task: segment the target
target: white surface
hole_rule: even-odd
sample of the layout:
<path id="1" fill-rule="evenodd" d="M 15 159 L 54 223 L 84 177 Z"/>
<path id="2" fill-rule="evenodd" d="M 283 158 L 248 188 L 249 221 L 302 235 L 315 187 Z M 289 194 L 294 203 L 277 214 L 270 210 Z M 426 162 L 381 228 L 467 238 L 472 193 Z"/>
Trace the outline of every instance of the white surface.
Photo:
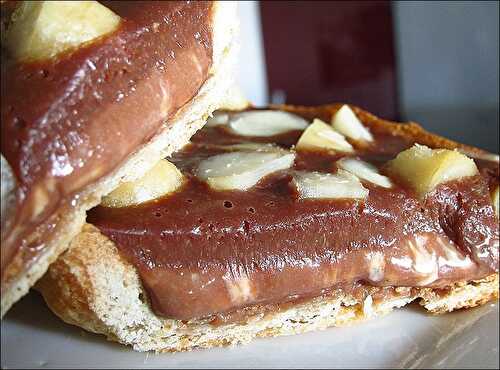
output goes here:
<path id="1" fill-rule="evenodd" d="M 429 316 L 420 308 L 414 305 L 381 318 L 348 328 L 333 328 L 328 330 L 289 337 L 259 339 L 246 346 L 201 350 L 185 353 L 166 354 L 138 353 L 117 344 L 105 341 L 103 337 L 85 332 L 77 328 L 64 324 L 48 311 L 37 294 L 31 293 L 11 310 L 2 323 L 1 354 L 1 368 L 121 368 L 319 368 L 362 368 L 366 367 L 445 368 L 498 368 L 499 342 L 499 319 L 497 302 L 479 308 L 452 313 L 442 316 Z"/>
<path id="2" fill-rule="evenodd" d="M 268 104 L 267 84 L 266 67 L 265 62 L 259 4 L 255 1 L 238 1 L 238 14 L 240 22 L 240 42 L 241 46 L 238 58 L 237 73 L 237 81 L 246 98 L 259 107 Z"/>
<path id="3" fill-rule="evenodd" d="M 402 110 L 409 118 L 414 110 L 448 107 L 498 107 L 499 93 L 499 3 L 495 1 L 399 1 L 393 3 L 393 12 L 398 60 L 400 101 Z"/>

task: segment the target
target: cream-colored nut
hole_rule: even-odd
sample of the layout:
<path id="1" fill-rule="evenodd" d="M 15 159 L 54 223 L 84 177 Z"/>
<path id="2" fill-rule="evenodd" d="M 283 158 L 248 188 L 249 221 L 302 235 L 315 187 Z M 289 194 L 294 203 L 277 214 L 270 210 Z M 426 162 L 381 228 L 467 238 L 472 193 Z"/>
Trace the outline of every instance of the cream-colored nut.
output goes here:
<path id="1" fill-rule="evenodd" d="M 107 8 L 96 1 L 23 1 L 14 12 L 5 35 L 5 47 L 12 56 L 19 60 L 42 60 L 51 58 L 67 50 L 76 48 L 84 43 L 106 34 L 116 29 L 120 21 L 120 17 Z"/>
<path id="2" fill-rule="evenodd" d="M 389 174 L 396 176 L 402 181 L 413 188 L 421 198 L 431 191 L 438 185 L 446 182 L 471 176 L 478 174 L 478 170 L 473 160 L 462 154 L 457 151 L 442 149 L 431 149 L 425 146 L 416 144 L 411 148 L 399 153 L 398 156 L 387 164 L 387 170 Z"/>
<path id="3" fill-rule="evenodd" d="M 205 181 L 213 188 L 217 190 L 245 190 L 252 187 L 264 177 L 274 172 L 292 167 L 294 160 L 295 154 L 285 151 L 281 152 L 233 152 L 216 155 L 205 160 L 200 163 L 196 173 L 199 178 Z"/>
<path id="4" fill-rule="evenodd" d="M 314 119 L 313 123 L 303 132 L 296 145 L 296 150 L 326 150 L 346 152 L 353 152 L 353 148 L 351 144 L 347 142 L 344 136 L 336 131 L 329 125 L 319 119 Z"/>
<path id="5" fill-rule="evenodd" d="M 387 177 L 380 174 L 377 168 L 371 164 L 358 159 L 345 157 L 338 161 L 337 162 L 337 167 L 345 170 L 353 174 L 359 178 L 385 188 L 391 188 L 392 186 L 391 180 Z"/>
<path id="6" fill-rule="evenodd" d="M 242 136 L 265 137 L 281 134 L 294 130 L 304 130 L 307 126 L 307 121 L 301 117 L 294 114 L 282 111 L 268 110 L 255 110 L 235 114 L 230 117 L 229 124 L 232 130 L 237 134 Z"/>
<path id="7" fill-rule="evenodd" d="M 136 205 L 162 197 L 175 191 L 184 184 L 184 177 L 180 171 L 173 164 L 166 160 L 161 160 L 141 178 L 135 181 L 125 182 L 121 184 L 107 196 L 103 197 L 101 205 L 108 207 L 114 207 L 116 208 Z"/>
<path id="8" fill-rule="evenodd" d="M 347 137 L 351 139 L 356 140 L 373 141 L 373 137 L 369 130 L 363 125 L 352 110 L 348 105 L 343 105 L 333 116 L 331 121 L 333 128 Z"/>
<path id="9" fill-rule="evenodd" d="M 357 177 L 346 171 L 340 169 L 336 174 L 315 172 L 296 172 L 293 176 L 293 182 L 299 194 L 300 198 L 308 199 L 312 198 L 321 199 L 365 199 L 369 193 L 368 189 L 364 188 Z"/>

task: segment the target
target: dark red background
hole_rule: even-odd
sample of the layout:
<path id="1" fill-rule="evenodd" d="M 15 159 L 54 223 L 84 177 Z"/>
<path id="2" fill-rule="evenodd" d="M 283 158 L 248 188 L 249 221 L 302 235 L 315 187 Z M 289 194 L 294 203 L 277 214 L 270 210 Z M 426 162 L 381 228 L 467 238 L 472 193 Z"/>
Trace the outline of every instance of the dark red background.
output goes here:
<path id="1" fill-rule="evenodd" d="M 340 101 L 355 104 L 382 117 L 393 119 L 398 119 L 396 80 L 396 71 L 391 4 L 385 1 L 264 1 L 260 3 L 269 90 L 270 97 L 275 90 L 283 90 L 286 94 L 286 104 L 317 105 Z"/>

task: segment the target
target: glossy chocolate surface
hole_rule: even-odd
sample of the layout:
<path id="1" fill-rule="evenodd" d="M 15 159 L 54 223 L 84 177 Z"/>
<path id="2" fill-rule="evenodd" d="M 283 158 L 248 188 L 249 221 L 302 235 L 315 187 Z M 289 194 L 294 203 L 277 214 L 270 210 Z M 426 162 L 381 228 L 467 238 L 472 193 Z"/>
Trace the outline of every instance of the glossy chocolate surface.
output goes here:
<path id="1" fill-rule="evenodd" d="M 44 241 L 51 230 L 47 223 L 55 227 L 57 214 L 63 209 L 78 204 L 82 190 L 111 172 L 129 156 L 157 134 L 162 125 L 196 94 L 209 75 L 212 61 L 211 2 L 136 1 L 110 1 L 103 3 L 121 17 L 119 28 L 111 33 L 48 61 L 31 63 L 15 63 L 2 50 L 1 89 L 1 152 L 11 166 L 18 182 L 17 195 L 18 208 L 15 221 L 10 229 L 2 234 L 2 285 L 7 278 L 4 273 L 16 255 L 22 255 L 25 263 L 32 263 L 43 250 Z M 39 237 L 27 241 L 26 236 L 38 228 Z"/>
<path id="2" fill-rule="evenodd" d="M 477 279 L 498 271 L 499 227 L 490 200 L 488 184 L 496 186 L 499 182 L 498 167 L 479 163 L 483 175 L 441 185 L 422 202 L 411 190 L 397 184 L 389 190 L 363 181 L 370 194 L 365 201 L 316 199 L 298 199 L 297 192 L 290 182 L 292 170 L 336 172 L 336 161 L 343 155 L 320 152 L 297 151 L 294 168 L 272 174 L 247 191 L 215 191 L 192 175 L 200 160 L 225 151 L 223 145 L 252 141 L 277 143 L 286 149 L 296 142 L 302 132 L 296 131 L 270 138 L 243 138 L 230 133 L 226 127 L 220 126 L 203 129 L 193 137 L 192 143 L 171 159 L 189 180 L 180 190 L 161 199 L 133 207 L 113 209 L 99 206 L 89 213 L 88 220 L 114 241 L 123 255 L 137 267 L 156 313 L 162 316 L 180 319 L 191 319 L 216 314 L 223 316 L 254 305 L 278 304 L 320 295 L 332 289 L 363 285 L 382 286 L 418 286 L 443 287 L 458 281 Z M 414 143 L 400 137 L 372 131 L 375 137 L 374 144 L 360 146 L 354 142 L 357 156 L 376 165 L 383 173 L 383 164 Z"/>

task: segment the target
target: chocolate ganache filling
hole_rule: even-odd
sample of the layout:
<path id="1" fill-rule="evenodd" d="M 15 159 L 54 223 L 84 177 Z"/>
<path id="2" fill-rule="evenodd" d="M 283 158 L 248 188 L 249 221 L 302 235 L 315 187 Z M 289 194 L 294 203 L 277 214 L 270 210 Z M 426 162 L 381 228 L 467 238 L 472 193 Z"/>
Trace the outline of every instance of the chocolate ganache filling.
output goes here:
<path id="1" fill-rule="evenodd" d="M 303 130 L 292 130 L 272 136 L 242 136 L 226 124 L 206 126 L 194 136 L 190 144 L 170 159 L 185 176 L 186 181 L 177 191 L 155 200 L 134 206 L 115 208 L 100 206 L 89 212 L 88 221 L 96 226 L 115 243 L 121 254 L 137 268 L 154 310 L 160 316 L 178 319 L 200 318 L 215 314 L 227 314 L 251 306 L 281 304 L 318 296 L 337 288 L 350 289 L 355 286 L 443 288 L 457 282 L 480 279 L 498 271 L 499 226 L 491 202 L 490 193 L 499 183 L 498 163 L 476 160 L 479 171 L 476 175 L 441 183 L 423 199 L 397 178 L 391 177 L 392 187 L 383 187 L 368 181 L 361 181 L 369 195 L 364 199 L 302 198 L 293 182 L 294 174 L 307 172 L 338 173 L 341 158 L 355 158 L 367 162 L 384 175 L 386 162 L 414 144 L 413 140 L 372 127 L 373 142 L 352 141 L 354 152 L 303 150 L 293 147 L 303 134 Z M 293 164 L 288 168 L 273 172 L 245 190 L 217 190 L 198 175 L 201 161 L 234 150 L 235 145 L 267 144 L 295 153 Z"/>

